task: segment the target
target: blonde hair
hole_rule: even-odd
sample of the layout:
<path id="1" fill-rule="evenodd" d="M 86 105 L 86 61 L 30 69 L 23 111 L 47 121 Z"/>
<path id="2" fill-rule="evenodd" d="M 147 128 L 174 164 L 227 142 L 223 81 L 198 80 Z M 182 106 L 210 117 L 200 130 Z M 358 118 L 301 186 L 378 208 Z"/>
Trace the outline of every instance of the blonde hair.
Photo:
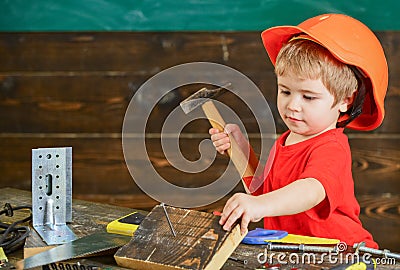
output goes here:
<path id="1" fill-rule="evenodd" d="M 340 101 L 348 97 L 352 96 L 353 92 L 357 89 L 358 83 L 353 71 L 344 63 L 335 58 L 326 48 L 312 41 L 305 39 L 296 39 L 289 42 L 282 47 L 276 59 L 275 72 L 277 76 L 284 76 L 290 73 L 305 79 L 320 79 L 324 85 L 334 97 L 334 102 L 332 106 L 334 106 Z"/>

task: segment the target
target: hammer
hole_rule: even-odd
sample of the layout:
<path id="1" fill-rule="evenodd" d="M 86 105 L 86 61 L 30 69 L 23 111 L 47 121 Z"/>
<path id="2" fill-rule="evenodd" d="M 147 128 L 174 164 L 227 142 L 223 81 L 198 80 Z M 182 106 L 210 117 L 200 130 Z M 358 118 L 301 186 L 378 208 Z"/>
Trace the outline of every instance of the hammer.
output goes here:
<path id="1" fill-rule="evenodd" d="M 222 132 L 223 132 L 226 124 L 212 100 L 212 99 L 217 97 L 226 91 L 225 87 L 229 87 L 230 83 L 218 88 L 214 89 L 202 88 L 190 96 L 180 103 L 182 110 L 187 114 L 195 109 L 200 106 L 205 114 L 211 125 L 215 128 Z M 227 152 L 233 163 L 236 169 L 240 175 L 246 192 L 250 193 L 246 185 L 243 180 L 243 176 L 244 177 L 254 176 L 255 170 L 251 165 L 246 155 L 239 146 L 237 142 L 232 135 L 229 134 L 231 146 L 227 151 Z"/>

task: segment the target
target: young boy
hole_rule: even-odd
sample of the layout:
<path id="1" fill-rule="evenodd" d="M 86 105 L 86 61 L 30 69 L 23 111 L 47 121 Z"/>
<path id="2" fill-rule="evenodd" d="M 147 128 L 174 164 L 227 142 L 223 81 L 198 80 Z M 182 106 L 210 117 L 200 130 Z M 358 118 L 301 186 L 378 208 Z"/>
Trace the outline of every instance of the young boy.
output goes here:
<path id="1" fill-rule="evenodd" d="M 351 170 L 352 162 L 347 136 L 343 133 L 344 127 L 361 130 L 372 130 L 380 125 L 384 116 L 383 102 L 387 87 L 388 79 L 387 65 L 383 49 L 374 34 L 362 23 L 350 17 L 339 14 L 326 14 L 309 19 L 297 26 L 284 26 L 267 29 L 262 34 L 262 40 L 275 69 L 278 87 L 277 105 L 280 116 L 289 129 L 278 138 L 271 151 L 266 167 L 262 186 L 250 194 L 237 193 L 228 200 L 221 216 L 220 223 L 225 230 L 229 230 L 235 221 L 240 218 L 242 233 L 246 232 L 249 222 L 256 222 L 264 218 L 264 228 L 284 230 L 294 234 L 340 239 L 350 245 L 364 241 L 368 247 L 378 248 L 370 233 L 363 228 L 359 218 L 360 207 L 354 195 L 354 187 Z M 241 142 L 245 141 L 237 125 L 227 124 L 224 133 L 212 128 L 208 131 L 218 152 L 224 153 L 230 146 L 228 133 Z M 248 188 L 254 179 L 244 179 Z M 249 143 L 241 143 L 242 148 L 249 147 Z"/>

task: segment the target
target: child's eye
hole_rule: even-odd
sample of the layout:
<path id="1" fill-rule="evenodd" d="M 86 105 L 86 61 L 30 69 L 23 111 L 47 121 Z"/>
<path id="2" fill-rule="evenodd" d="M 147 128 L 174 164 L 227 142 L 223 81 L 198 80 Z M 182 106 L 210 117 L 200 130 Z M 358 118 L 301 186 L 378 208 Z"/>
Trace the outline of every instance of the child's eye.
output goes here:
<path id="1" fill-rule="evenodd" d="M 314 100 L 315 98 L 316 97 L 304 95 L 304 97 L 303 95 L 304 99 L 309 100 Z"/>
<path id="2" fill-rule="evenodd" d="M 290 91 L 286 90 L 280 90 L 280 94 L 281 93 L 285 95 L 290 95 Z"/>

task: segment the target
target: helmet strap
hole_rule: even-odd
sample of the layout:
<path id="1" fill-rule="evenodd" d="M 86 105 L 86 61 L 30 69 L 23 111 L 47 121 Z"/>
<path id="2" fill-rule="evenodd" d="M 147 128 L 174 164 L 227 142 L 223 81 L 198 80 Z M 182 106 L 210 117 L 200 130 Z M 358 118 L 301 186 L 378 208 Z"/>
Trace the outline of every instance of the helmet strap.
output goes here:
<path id="1" fill-rule="evenodd" d="M 341 128 L 345 127 L 347 125 L 356 118 L 362 113 L 364 103 L 366 92 L 367 79 L 357 67 L 348 65 L 353 72 L 354 73 L 358 83 L 358 88 L 355 95 L 356 95 L 353 102 L 350 113 L 348 112 L 345 113 L 350 115 L 347 119 L 337 123 L 336 127 Z"/>

